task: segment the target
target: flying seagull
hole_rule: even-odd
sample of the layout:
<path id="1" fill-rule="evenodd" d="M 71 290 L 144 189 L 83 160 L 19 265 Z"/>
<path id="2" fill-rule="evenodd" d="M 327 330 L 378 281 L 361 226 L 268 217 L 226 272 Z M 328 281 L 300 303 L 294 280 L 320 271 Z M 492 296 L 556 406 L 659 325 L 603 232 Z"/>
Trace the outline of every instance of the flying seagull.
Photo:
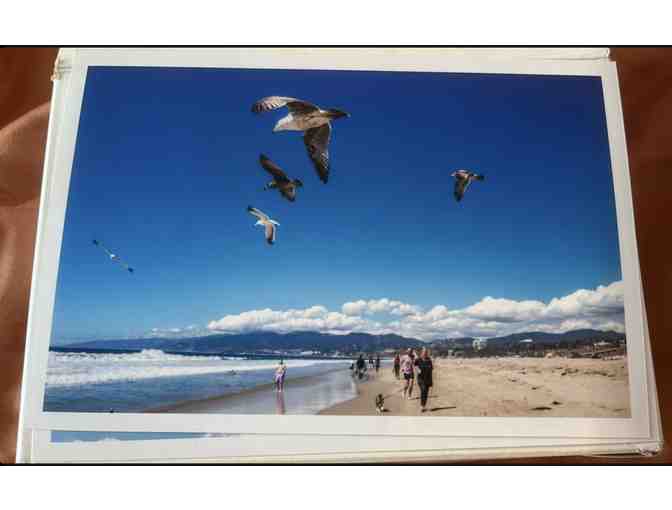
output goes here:
<path id="1" fill-rule="evenodd" d="M 276 232 L 276 226 L 279 226 L 280 224 L 258 209 L 248 205 L 247 211 L 254 216 L 258 218 L 258 221 L 254 225 L 265 226 L 265 237 L 267 242 L 271 245 L 275 242 Z"/>
<path id="2" fill-rule="evenodd" d="M 132 274 L 134 271 L 134 269 L 121 260 L 117 255 L 113 253 L 108 249 L 99 241 L 94 239 L 92 242 L 94 245 L 100 247 L 109 257 L 113 261 L 118 263 L 125 269 Z"/>
<path id="3" fill-rule="evenodd" d="M 331 121 L 343 117 L 350 117 L 348 113 L 335 109 L 329 109 L 323 110 L 319 107 L 306 101 L 288 97 L 270 96 L 257 101 L 252 107 L 253 113 L 260 113 L 277 109 L 285 106 L 289 109 L 289 114 L 277 122 L 273 130 L 275 132 L 287 130 L 300 131 L 304 132 L 304 142 L 309 156 L 312 161 L 320 179 L 324 183 L 328 182 L 330 168 L 328 147 L 331 134 Z"/>
<path id="4" fill-rule="evenodd" d="M 261 153 L 260 158 L 260 165 L 274 178 L 265 187 L 264 189 L 278 189 L 282 196 L 291 202 L 295 202 L 297 188 L 302 187 L 303 183 L 298 179 L 290 180 L 281 168 L 274 163 L 267 157 Z"/>
<path id="5" fill-rule="evenodd" d="M 450 175 L 456 179 L 454 191 L 454 195 L 457 201 L 460 202 L 470 183 L 475 180 L 484 180 L 484 176 L 470 172 L 466 170 L 458 170 Z"/>

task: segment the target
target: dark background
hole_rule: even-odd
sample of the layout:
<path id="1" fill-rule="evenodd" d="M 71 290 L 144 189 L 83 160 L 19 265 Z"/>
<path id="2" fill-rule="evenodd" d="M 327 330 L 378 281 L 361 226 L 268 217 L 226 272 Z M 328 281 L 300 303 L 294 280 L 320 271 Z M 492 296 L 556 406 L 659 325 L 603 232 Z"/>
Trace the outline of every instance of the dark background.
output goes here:
<path id="1" fill-rule="evenodd" d="M 14 461 L 27 310 L 39 197 L 40 183 L 48 114 L 47 105 L 51 92 L 51 75 L 57 50 L 53 48 L 2 48 L 0 52 L 0 194 L 0 464 Z M 613 48 L 611 57 L 618 65 L 628 148 L 640 260 L 664 431 L 666 438 L 672 437 L 672 373 L 668 368 L 672 363 L 672 315 L 668 312 L 672 297 L 672 129 L 672 48 Z M 583 457 L 539 458 L 505 461 L 498 460 L 497 464 L 562 463 L 672 463 L 672 448 L 668 445 L 659 456 L 649 458 L 613 459 Z"/>

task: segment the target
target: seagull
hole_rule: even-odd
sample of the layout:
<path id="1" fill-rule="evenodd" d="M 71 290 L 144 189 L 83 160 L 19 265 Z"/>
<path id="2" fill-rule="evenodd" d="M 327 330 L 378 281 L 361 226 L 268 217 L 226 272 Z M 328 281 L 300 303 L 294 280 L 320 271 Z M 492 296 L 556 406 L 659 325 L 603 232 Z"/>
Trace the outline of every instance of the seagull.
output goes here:
<path id="1" fill-rule="evenodd" d="M 484 176 L 465 170 L 458 170 L 450 175 L 456 179 L 454 191 L 454 195 L 457 201 L 460 202 L 470 183 L 475 180 L 484 180 Z"/>
<path id="2" fill-rule="evenodd" d="M 298 179 L 290 180 L 281 168 L 274 163 L 265 155 L 261 154 L 260 157 L 260 164 L 274 179 L 266 185 L 264 189 L 278 189 L 282 196 L 291 202 L 295 202 L 297 188 L 303 187 L 303 183 Z"/>
<path id="3" fill-rule="evenodd" d="M 273 220 L 267 215 L 258 209 L 248 205 L 247 211 L 254 216 L 258 218 L 258 221 L 254 225 L 265 226 L 265 237 L 267 242 L 271 245 L 275 242 L 276 232 L 276 226 L 280 225 L 277 221 Z"/>
<path id="4" fill-rule="evenodd" d="M 290 113 L 276 123 L 273 132 L 289 130 L 304 132 L 304 142 L 309 156 L 312 161 L 320 179 L 324 183 L 328 182 L 330 168 L 328 147 L 331 134 L 331 121 L 343 117 L 350 117 L 348 113 L 335 109 L 328 109 L 324 110 L 317 106 L 308 102 L 290 97 L 272 96 L 258 100 L 251 108 L 254 113 L 261 113 L 281 108 L 286 106 Z"/>
<path id="5" fill-rule="evenodd" d="M 111 261 L 119 263 L 125 269 L 132 274 L 134 271 L 134 269 L 121 260 L 117 255 L 113 253 L 108 249 L 99 241 L 94 239 L 92 242 L 94 245 L 100 247 L 109 257 Z"/>

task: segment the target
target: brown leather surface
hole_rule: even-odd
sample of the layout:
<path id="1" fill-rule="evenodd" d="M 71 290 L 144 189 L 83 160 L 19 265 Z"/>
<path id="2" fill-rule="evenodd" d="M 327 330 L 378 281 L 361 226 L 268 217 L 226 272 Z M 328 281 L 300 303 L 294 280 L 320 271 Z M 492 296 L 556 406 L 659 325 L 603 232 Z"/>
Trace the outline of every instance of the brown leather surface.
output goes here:
<path id="1" fill-rule="evenodd" d="M 18 402 L 39 192 L 48 112 L 46 103 L 51 93 L 50 77 L 56 52 L 53 48 L 0 49 L 0 193 L 0 462 L 11 463 L 14 459 L 17 425 Z M 672 48 L 615 48 L 611 56 L 618 63 L 628 146 L 640 259 L 665 436 L 672 439 L 672 372 L 668 369 L 672 364 L 672 253 Z M 500 463 L 672 463 L 672 448 L 668 447 L 655 458 L 613 459 L 577 457 L 515 460 Z"/>

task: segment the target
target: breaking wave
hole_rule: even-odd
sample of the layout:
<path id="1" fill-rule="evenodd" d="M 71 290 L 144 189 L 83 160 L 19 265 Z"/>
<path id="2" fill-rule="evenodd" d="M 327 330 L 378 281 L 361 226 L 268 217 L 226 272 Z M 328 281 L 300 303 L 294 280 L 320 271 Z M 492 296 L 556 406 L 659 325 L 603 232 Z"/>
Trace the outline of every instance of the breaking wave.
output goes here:
<path id="1" fill-rule="evenodd" d="M 243 372 L 274 369 L 277 365 L 278 360 L 246 360 L 242 358 L 221 358 L 217 356 L 195 356 L 172 354 L 167 354 L 159 350 L 144 350 L 137 353 L 84 353 L 50 352 L 46 386 L 57 387 L 140 380 L 156 378 L 235 372 Z M 286 365 L 290 368 L 337 362 L 336 360 L 285 360 Z"/>

